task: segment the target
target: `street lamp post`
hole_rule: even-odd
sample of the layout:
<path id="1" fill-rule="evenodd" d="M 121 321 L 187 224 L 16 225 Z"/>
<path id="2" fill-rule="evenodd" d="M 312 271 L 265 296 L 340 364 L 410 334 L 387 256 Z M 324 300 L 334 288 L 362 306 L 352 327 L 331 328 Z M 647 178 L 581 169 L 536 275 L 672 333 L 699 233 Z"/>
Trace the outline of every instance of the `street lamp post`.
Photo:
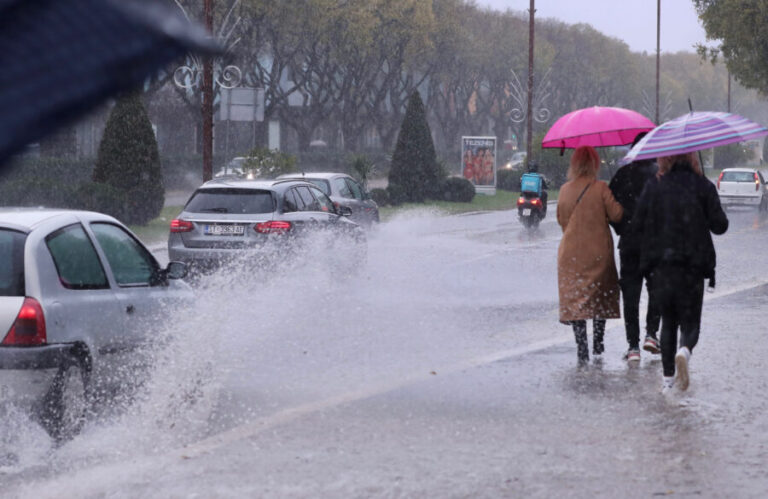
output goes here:
<path id="1" fill-rule="evenodd" d="M 527 94 L 527 108 L 526 131 L 526 149 L 527 159 L 529 164 L 532 152 L 532 138 L 533 104 L 533 96 L 534 78 L 533 74 L 534 64 L 534 18 L 535 8 L 534 6 L 535 0 L 530 0 L 529 17 L 529 46 L 528 69 Z"/>
<path id="2" fill-rule="evenodd" d="M 228 65 L 220 58 L 205 57 L 201 60 L 193 54 L 188 54 L 188 64 L 176 68 L 173 74 L 174 84 L 180 88 L 191 90 L 201 83 L 202 97 L 201 103 L 202 129 L 203 181 L 212 180 L 213 172 L 213 117 L 214 83 L 221 88 L 230 89 L 239 86 L 242 80 L 242 72 L 238 66 Z M 240 39 L 231 40 L 232 35 L 240 21 L 239 17 L 230 24 L 231 15 L 241 0 L 235 0 L 231 6 L 220 28 L 220 32 L 215 34 L 213 28 L 213 0 L 204 0 L 203 11 L 205 26 L 210 36 L 215 37 L 226 50 L 225 56 L 230 53 Z M 175 3 L 188 20 L 189 16 L 179 1 Z M 214 62 L 217 66 L 217 76 L 214 78 Z"/>
<path id="3" fill-rule="evenodd" d="M 203 181 L 207 181 L 212 179 L 213 170 L 212 165 L 213 151 L 213 59 L 209 56 L 203 60 L 202 97 L 203 142 L 202 145 L 203 167 Z M 213 36 L 213 8 L 212 4 L 213 0 L 204 0 L 204 9 L 205 25 L 209 35 Z"/>

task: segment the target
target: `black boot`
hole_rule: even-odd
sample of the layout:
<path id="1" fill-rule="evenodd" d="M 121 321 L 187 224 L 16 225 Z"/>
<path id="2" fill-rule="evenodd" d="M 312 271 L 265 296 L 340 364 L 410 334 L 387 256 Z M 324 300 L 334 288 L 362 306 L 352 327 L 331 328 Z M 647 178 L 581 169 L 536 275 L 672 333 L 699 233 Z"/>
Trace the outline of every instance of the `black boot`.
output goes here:
<path id="1" fill-rule="evenodd" d="M 581 366 L 587 364 L 589 360 L 588 341 L 586 327 L 586 321 L 573 321 L 572 325 L 574 332 L 575 339 L 577 347 L 578 363 Z"/>
<path id="2" fill-rule="evenodd" d="M 606 320 L 602 319 L 594 319 L 593 322 L 593 355 L 601 355 L 604 351 L 604 336 Z"/>

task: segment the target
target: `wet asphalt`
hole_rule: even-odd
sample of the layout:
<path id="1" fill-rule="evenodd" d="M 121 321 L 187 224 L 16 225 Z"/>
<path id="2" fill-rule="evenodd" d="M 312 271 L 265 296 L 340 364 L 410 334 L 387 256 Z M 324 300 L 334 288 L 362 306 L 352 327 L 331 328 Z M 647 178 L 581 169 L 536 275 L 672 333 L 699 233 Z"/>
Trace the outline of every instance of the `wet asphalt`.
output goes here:
<path id="1" fill-rule="evenodd" d="M 640 366 L 630 367 L 620 359 L 626 347 L 621 320 L 610 320 L 606 336 L 606 353 L 582 369 L 576 365 L 576 348 L 568 327 L 557 324 L 555 284 L 552 277 L 559 232 L 550 218 L 538 233 L 528 234 L 506 213 L 409 221 L 389 225 L 371 237 L 371 267 L 360 277 L 369 284 L 306 288 L 307 278 L 278 281 L 254 308 L 277 312 L 245 315 L 241 306 L 220 299 L 204 310 L 213 318 L 194 321 L 200 331 L 188 329 L 191 339 L 201 339 L 197 354 L 204 355 L 215 345 L 208 343 L 219 310 L 229 323 L 220 338 L 223 355 L 217 370 L 228 375 L 216 411 L 208 416 L 203 436 L 187 436 L 182 417 L 151 431 L 112 420 L 95 425 L 68 445 L 26 468 L 0 473 L 0 485 L 10 497 L 600 497 L 765 497 L 768 490 L 768 378 L 765 373 L 768 288 L 762 275 L 768 258 L 761 250 L 767 237 L 765 216 L 736 211 L 728 235 L 716 240 L 719 262 L 718 292 L 705 298 L 700 341 L 691 360 L 691 388 L 686 392 L 661 395 L 661 359 L 644 352 Z M 176 367 L 166 372 L 184 381 L 187 372 Z M 270 283 L 256 283 L 254 289 L 238 291 L 258 294 Z M 226 280 L 215 294 L 228 298 Z M 318 316 L 334 328 L 318 329 Z M 166 433 L 182 436 L 163 445 Z M 162 423 L 163 408 L 150 416 Z"/>
<path id="2" fill-rule="evenodd" d="M 622 327 L 611 327 L 606 336 L 607 353 L 584 369 L 576 366 L 575 345 L 566 340 L 552 346 L 451 373 L 434 372 L 428 379 L 373 397 L 311 413 L 305 417 L 260 433 L 230 447 L 230 456 L 242 456 L 239 463 L 229 463 L 227 469 L 250 469 L 248 482 L 235 488 L 262 497 L 763 497 L 768 489 L 768 400 L 764 358 L 768 355 L 764 311 L 768 285 L 706 302 L 701 340 L 691 360 L 691 386 L 688 391 L 662 395 L 660 358 L 644 352 L 640 366 L 630 368 L 620 358 L 625 346 Z M 225 490 L 238 476 L 222 469 L 203 490 Z M 216 456 L 201 456 L 199 466 L 214 466 Z"/>

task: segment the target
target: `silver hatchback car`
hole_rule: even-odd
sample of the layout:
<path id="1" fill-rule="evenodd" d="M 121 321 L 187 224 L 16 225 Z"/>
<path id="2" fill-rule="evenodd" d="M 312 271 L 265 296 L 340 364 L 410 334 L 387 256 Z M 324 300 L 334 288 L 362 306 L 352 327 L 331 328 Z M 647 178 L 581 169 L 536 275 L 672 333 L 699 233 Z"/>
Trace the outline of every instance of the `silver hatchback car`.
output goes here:
<path id="1" fill-rule="evenodd" d="M 1 209 L 0 214 L 0 406 L 11 404 L 32 410 L 44 428 L 55 438 L 65 438 L 79 430 L 92 394 L 113 382 L 119 383 L 118 371 L 132 352 L 152 338 L 153 325 L 167 312 L 166 306 L 187 302 L 192 296 L 189 286 L 180 279 L 187 273 L 185 264 L 173 262 L 163 270 L 152 255 L 128 228 L 112 217 L 94 212 L 38 209 Z"/>

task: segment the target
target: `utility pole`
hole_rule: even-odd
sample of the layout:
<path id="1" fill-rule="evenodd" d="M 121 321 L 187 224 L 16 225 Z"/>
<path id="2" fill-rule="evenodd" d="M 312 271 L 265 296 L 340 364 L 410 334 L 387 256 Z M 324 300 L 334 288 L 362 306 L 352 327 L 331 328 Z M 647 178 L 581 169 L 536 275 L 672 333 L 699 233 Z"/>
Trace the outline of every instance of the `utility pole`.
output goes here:
<path id="1" fill-rule="evenodd" d="M 656 59 L 656 91 L 655 122 L 656 126 L 660 123 L 659 112 L 659 104 L 660 82 L 660 16 L 661 0 L 657 0 L 657 36 Z"/>
<path id="2" fill-rule="evenodd" d="M 532 134 L 533 94 L 534 78 L 533 74 L 534 66 L 534 16 L 535 10 L 534 6 L 535 0 L 530 0 L 529 17 L 529 47 L 528 70 L 527 95 L 527 108 L 526 131 L 526 147 L 527 161 L 530 165 L 532 161 Z"/>
<path id="3" fill-rule="evenodd" d="M 202 148 L 203 164 L 203 181 L 207 181 L 212 179 L 213 171 L 212 165 L 213 153 L 213 65 L 212 56 L 206 56 L 203 63 L 202 102 L 203 138 Z M 205 26 L 211 36 L 213 36 L 213 0 L 204 0 L 204 10 Z"/>

